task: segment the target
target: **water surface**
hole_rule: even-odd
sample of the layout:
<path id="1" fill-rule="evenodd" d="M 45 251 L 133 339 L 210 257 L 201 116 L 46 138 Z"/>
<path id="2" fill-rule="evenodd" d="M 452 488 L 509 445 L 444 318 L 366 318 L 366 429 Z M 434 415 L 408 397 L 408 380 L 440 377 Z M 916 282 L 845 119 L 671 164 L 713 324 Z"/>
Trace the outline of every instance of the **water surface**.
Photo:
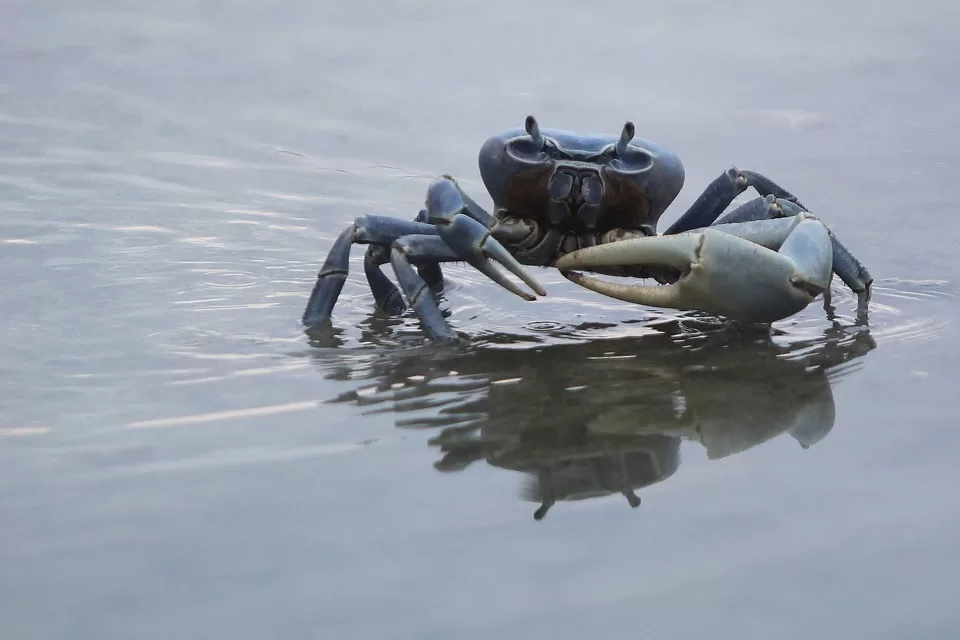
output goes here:
<path id="1" fill-rule="evenodd" d="M 5 3 L 0 13 L 0 263 L 7 277 L 0 293 L 5 330 L 0 359 L 0 622 L 8 638 L 544 638 L 617 637 L 941 638 L 956 635 L 957 509 L 957 278 L 955 201 L 958 10 L 941 2 L 849 2 L 829 10 L 792 3 L 657 4 L 351 2 L 177 2 L 162 4 L 50 1 Z M 712 178 L 731 165 L 766 173 L 800 196 L 868 266 L 877 280 L 868 327 L 855 323 L 851 293 L 836 285 L 831 310 L 816 304 L 765 334 L 732 332 L 708 318 L 636 307 L 581 290 L 549 270 L 538 274 L 550 296 L 526 304 L 463 265 L 448 268 L 444 308 L 470 345 L 454 349 L 426 344 L 414 317 L 384 318 L 374 314 L 357 249 L 328 340 L 311 344 L 297 323 L 319 265 L 338 232 L 363 212 L 413 217 L 433 176 L 449 171 L 484 203 L 475 155 L 486 136 L 519 125 L 530 112 L 546 127 L 615 132 L 630 118 L 639 134 L 675 149 L 686 165 L 686 187 L 663 220 L 672 221 Z"/>

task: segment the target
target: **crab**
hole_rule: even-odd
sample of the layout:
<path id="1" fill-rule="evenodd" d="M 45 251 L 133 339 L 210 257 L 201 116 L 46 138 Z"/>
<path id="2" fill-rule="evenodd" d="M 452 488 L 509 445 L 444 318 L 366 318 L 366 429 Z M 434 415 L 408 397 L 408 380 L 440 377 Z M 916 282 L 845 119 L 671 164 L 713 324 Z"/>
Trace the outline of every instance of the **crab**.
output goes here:
<path id="1" fill-rule="evenodd" d="M 827 299 L 834 273 L 856 294 L 858 319 L 866 317 L 872 279 L 868 271 L 794 195 L 760 173 L 732 167 L 719 175 L 675 222 L 659 234 L 656 224 L 683 187 L 685 172 L 678 155 L 654 142 L 635 137 L 635 125 L 627 120 L 619 135 L 586 135 L 542 128 L 531 114 L 523 126 L 490 138 L 481 147 L 478 161 L 481 178 L 493 202 L 492 215 L 473 200 L 451 175 L 441 175 L 428 186 L 424 207 L 413 220 L 363 214 L 338 236 L 321 268 L 301 321 L 309 332 L 330 325 L 332 312 L 347 277 L 352 244 L 369 244 L 364 261 L 365 274 L 378 309 L 397 315 L 412 306 L 428 338 L 440 342 L 460 339 L 441 313 L 436 295 L 443 289 L 442 262 L 466 262 L 503 287 L 528 301 L 547 294 L 544 288 L 524 266 L 555 267 L 566 279 L 606 296 L 643 305 L 705 313 L 745 324 L 769 324 L 796 314 L 822 294 Z M 654 284 L 633 284 L 588 276 L 582 273 L 653 280 Z M 736 198 L 751 186 L 760 196 L 728 211 Z M 535 292 L 525 291 L 495 266 L 497 262 Z M 400 289 L 380 269 L 390 262 Z"/>

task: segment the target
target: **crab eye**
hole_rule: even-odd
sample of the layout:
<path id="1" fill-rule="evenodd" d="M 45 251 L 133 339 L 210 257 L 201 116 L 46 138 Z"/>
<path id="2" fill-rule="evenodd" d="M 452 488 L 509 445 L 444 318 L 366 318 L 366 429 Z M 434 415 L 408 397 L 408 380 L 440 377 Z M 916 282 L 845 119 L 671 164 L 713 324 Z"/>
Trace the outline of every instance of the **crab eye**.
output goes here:
<path id="1" fill-rule="evenodd" d="M 653 159 L 647 151 L 630 144 L 635 135 L 635 126 L 631 121 L 627 121 L 624 125 L 617 143 L 608 145 L 601 153 L 608 157 L 612 168 L 622 173 L 638 173 L 648 170 L 653 163 Z"/>
<path id="2" fill-rule="evenodd" d="M 613 157 L 610 161 L 610 167 L 622 173 L 641 173 L 650 169 L 653 164 L 653 158 L 649 152 L 637 147 L 627 145 L 625 149 L 620 153 L 612 153 Z"/>
<path id="3" fill-rule="evenodd" d="M 547 161 L 549 157 L 544 148 L 549 146 L 549 143 L 545 141 L 538 144 L 534 139 L 525 136 L 512 139 L 505 145 L 505 149 L 508 156 L 525 163 L 539 163 Z"/>

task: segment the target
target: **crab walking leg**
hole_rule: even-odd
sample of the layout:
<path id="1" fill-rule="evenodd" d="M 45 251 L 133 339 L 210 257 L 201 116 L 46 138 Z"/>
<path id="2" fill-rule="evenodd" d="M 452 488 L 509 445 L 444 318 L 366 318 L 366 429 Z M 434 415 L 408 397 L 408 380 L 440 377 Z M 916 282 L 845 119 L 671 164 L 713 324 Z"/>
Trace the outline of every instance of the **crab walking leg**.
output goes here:
<path id="1" fill-rule="evenodd" d="M 417 269 L 419 274 L 427 283 L 435 293 L 442 292 L 444 284 L 443 273 L 439 263 L 427 263 L 418 265 Z M 428 223 L 428 213 L 426 209 L 421 209 L 416 219 L 417 222 Z M 389 253 L 388 251 L 386 257 L 382 263 L 389 262 Z"/>
<path id="2" fill-rule="evenodd" d="M 427 337 L 434 340 L 447 341 L 457 340 L 457 336 L 447 323 L 440 310 L 437 302 L 423 278 L 414 269 L 411 262 L 424 258 L 434 263 L 442 261 L 457 261 L 462 259 L 437 236 L 415 235 L 402 238 L 393 243 L 391 251 L 391 262 L 401 288 L 420 320 Z"/>
<path id="3" fill-rule="evenodd" d="M 457 339 L 456 333 L 450 328 L 439 309 L 435 297 L 431 294 L 429 285 L 418 272 L 413 269 L 414 265 L 430 264 L 435 265 L 442 262 L 459 262 L 465 259 L 463 250 L 452 248 L 444 238 L 433 235 L 412 235 L 399 238 L 392 244 L 390 259 L 402 291 L 420 319 L 428 338 L 444 341 Z M 509 268 L 509 263 L 494 249 L 500 245 L 489 245 L 489 236 L 486 242 L 479 242 L 474 254 L 466 256 L 467 262 L 505 288 L 528 301 L 532 301 L 536 297 L 521 289 L 503 275 L 493 263 L 495 259 Z M 461 217 L 477 224 L 471 218 Z"/>
<path id="4" fill-rule="evenodd" d="M 703 192 L 684 214 L 679 217 L 663 234 L 670 235 L 709 226 L 723 213 L 733 200 L 751 186 L 762 196 L 770 195 L 795 204 L 804 209 L 795 196 L 762 174 L 750 171 L 740 170 L 734 167 L 727 170 L 709 184 Z"/>
<path id="5" fill-rule="evenodd" d="M 374 296 L 377 308 L 391 315 L 401 315 L 406 309 L 406 305 L 398 288 L 381 270 L 381 266 L 390 262 L 390 248 L 380 245 L 369 245 L 364 258 L 364 269 L 370 289 Z M 429 264 L 423 268 L 429 268 Z"/>
<path id="6" fill-rule="evenodd" d="M 797 205 L 786 200 L 782 200 L 772 195 L 753 199 L 719 217 L 712 225 L 713 226 L 730 223 L 744 222 L 789 217 L 799 213 L 804 210 Z"/>
<path id="7" fill-rule="evenodd" d="M 832 231 L 828 231 L 832 242 L 833 254 L 833 270 L 847 286 L 857 294 L 858 300 L 857 315 L 859 319 L 866 320 L 871 293 L 873 278 L 864 265 L 838 241 Z"/>
<path id="8" fill-rule="evenodd" d="M 328 321 L 348 275 L 350 250 L 353 244 L 369 244 L 389 246 L 393 241 L 402 236 L 416 234 L 437 234 L 436 228 L 430 224 L 407 221 L 390 217 L 368 215 L 358 217 L 349 227 L 342 232 L 335 242 L 318 273 L 317 280 L 309 298 L 301 320 L 303 325 L 309 328 L 315 327 Z M 375 278 L 370 283 L 376 296 L 379 290 L 383 296 L 389 296 L 389 291 L 385 289 L 382 279 Z M 371 272 L 367 270 L 368 280 Z M 382 302 L 378 297 L 378 305 Z"/>
<path id="9" fill-rule="evenodd" d="M 829 286 L 833 261 L 832 245 L 828 229 L 819 221 L 806 213 L 788 218 L 726 225 L 726 232 L 713 227 L 675 235 L 633 239 L 584 249 L 564 256 L 557 264 L 563 275 L 572 281 L 602 294 L 627 301 L 662 307 L 702 311 L 749 323 L 770 323 L 787 317 L 803 309 Z M 618 284 L 584 276 L 570 269 L 626 265 L 647 265 L 670 266 L 683 270 L 676 283 L 660 286 Z"/>
<path id="10" fill-rule="evenodd" d="M 368 283 L 373 294 L 377 308 L 391 315 L 401 315 L 406 309 L 406 305 L 398 287 L 381 271 L 381 266 L 390 262 L 390 247 L 385 245 L 370 244 L 364 257 L 364 268 Z M 417 266 L 418 272 L 436 294 L 441 292 L 444 284 L 443 273 L 438 263 L 425 263 Z M 416 222 L 427 223 L 427 209 L 422 209 L 416 218 Z"/>
<path id="11" fill-rule="evenodd" d="M 301 320 L 302 324 L 309 328 L 317 326 L 328 320 L 348 275 L 349 259 L 350 250 L 355 241 L 356 228 L 355 223 L 342 232 L 333 245 L 317 275 L 317 280 L 309 298 Z"/>
<path id="12" fill-rule="evenodd" d="M 493 216 L 488 212 L 461 189 L 454 178 L 448 174 L 444 174 L 440 180 L 452 183 L 456 188 L 465 206 L 464 213 L 480 223 L 487 228 L 491 227 L 494 221 Z"/>
<path id="13" fill-rule="evenodd" d="M 365 255 L 364 266 L 366 276 L 378 308 L 392 315 L 399 315 L 407 308 L 400 292 L 390 279 L 383 273 L 380 267 L 390 261 L 390 250 L 387 245 L 370 245 Z M 443 270 L 438 262 L 422 262 L 417 264 L 417 270 L 420 276 L 435 293 L 442 292 L 444 284 Z M 483 208 L 461 192 L 468 210 L 466 213 L 482 224 L 486 221 L 492 223 L 492 217 Z M 416 217 L 415 222 L 427 224 L 429 219 L 427 209 L 421 209 Z"/>
<path id="14" fill-rule="evenodd" d="M 858 316 L 864 317 L 868 307 L 873 279 L 866 267 L 837 239 L 833 232 L 828 230 L 830 235 L 833 249 L 833 271 L 858 297 Z M 712 225 L 715 229 L 731 223 L 746 222 L 794 216 L 803 212 L 802 208 L 797 204 L 769 195 L 765 197 L 752 200 L 722 216 Z"/>
<path id="15" fill-rule="evenodd" d="M 431 236 L 443 241 L 458 261 L 466 261 L 506 289 L 528 300 L 535 299 L 505 277 L 492 263 L 496 260 L 540 295 L 546 295 L 545 290 L 490 233 L 489 229 L 471 215 L 472 211 L 456 183 L 447 178 L 439 178 L 428 188 L 427 209 L 421 212 L 417 221 L 412 222 L 385 216 L 361 216 L 338 237 L 321 268 L 302 318 L 302 323 L 311 329 L 328 321 L 348 275 L 350 248 L 354 243 L 388 246 L 401 237 L 414 235 Z M 365 261 L 365 274 L 380 308 L 395 312 L 400 309 L 394 286 L 378 269 L 386 257 L 375 251 L 368 251 Z M 454 260 L 447 251 L 437 260 L 423 260 L 418 278 L 428 281 L 435 290 L 442 285 L 442 273 L 437 262 Z"/>
<path id="16" fill-rule="evenodd" d="M 429 286 L 413 268 L 415 264 L 435 264 L 441 262 L 458 262 L 464 259 L 450 247 L 440 237 L 425 236 L 406 236 L 394 242 L 390 254 L 390 261 L 404 294 L 423 325 L 423 329 L 429 339 L 442 341 L 457 340 L 457 334 L 449 325 L 441 312 L 436 299 L 431 293 Z M 534 298 L 505 279 L 505 287 L 530 301 Z M 492 274 L 502 277 L 488 261 L 479 269 L 492 278 L 496 279 Z"/>

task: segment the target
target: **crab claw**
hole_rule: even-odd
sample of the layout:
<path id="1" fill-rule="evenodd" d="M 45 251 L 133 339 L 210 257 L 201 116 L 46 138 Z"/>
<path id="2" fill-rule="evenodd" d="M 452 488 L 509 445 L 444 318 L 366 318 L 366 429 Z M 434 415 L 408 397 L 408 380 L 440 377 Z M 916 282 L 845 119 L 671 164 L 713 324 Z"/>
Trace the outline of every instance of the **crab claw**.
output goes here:
<path id="1" fill-rule="evenodd" d="M 653 306 L 701 311 L 749 323 L 768 323 L 780 320 L 800 311 L 828 288 L 832 274 L 832 244 L 827 228 L 812 216 L 804 215 L 778 220 L 726 225 L 731 232 L 708 228 L 672 235 L 631 239 L 583 249 L 563 256 L 556 264 L 566 278 L 587 288 L 617 299 Z M 677 281 L 664 285 L 627 285 L 590 278 L 571 269 L 627 265 L 668 266 L 682 271 Z"/>
<path id="2" fill-rule="evenodd" d="M 547 296 L 545 289 L 491 234 L 489 229 L 469 215 L 469 208 L 458 185 L 449 177 L 441 177 L 429 186 L 427 200 L 428 221 L 435 225 L 438 233 L 450 248 L 465 261 L 506 289 L 529 301 L 537 299 L 509 280 L 492 262 L 497 262 L 520 279 L 539 295 Z"/>

